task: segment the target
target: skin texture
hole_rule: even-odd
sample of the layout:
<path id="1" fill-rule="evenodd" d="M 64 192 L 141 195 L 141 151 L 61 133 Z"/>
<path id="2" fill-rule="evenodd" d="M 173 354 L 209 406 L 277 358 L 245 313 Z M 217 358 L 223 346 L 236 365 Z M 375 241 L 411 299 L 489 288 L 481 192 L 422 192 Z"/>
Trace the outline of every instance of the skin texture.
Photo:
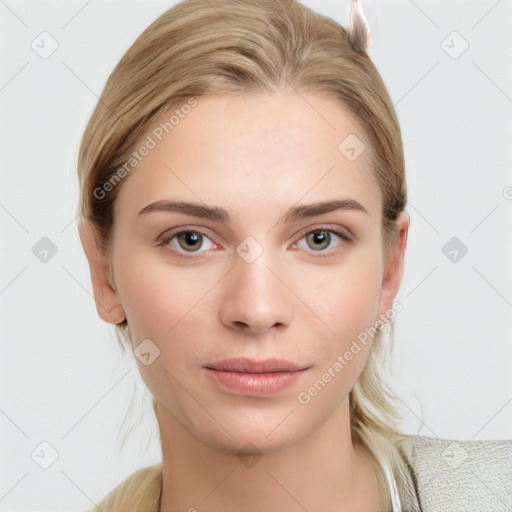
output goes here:
<path id="1" fill-rule="evenodd" d="M 80 234 L 89 263 L 98 313 L 106 322 L 117 323 L 127 318 L 134 348 L 148 338 L 161 352 L 149 366 L 137 362 L 146 384 L 159 403 L 157 413 L 162 443 L 164 484 L 161 505 L 162 511 L 196 510 L 212 512 L 230 510 L 258 512 L 278 510 L 296 511 L 383 510 L 371 457 L 351 440 L 348 394 L 364 367 L 372 344 L 365 345 L 306 406 L 297 400 L 298 393 L 308 389 L 350 346 L 359 334 L 389 312 L 401 281 L 409 220 L 405 213 L 398 218 L 394 245 L 387 253 L 382 244 L 382 196 L 369 164 L 369 149 L 351 163 L 337 147 L 351 133 L 366 141 L 350 113 L 337 100 L 316 94 L 286 92 L 263 95 L 200 96 L 197 106 L 144 158 L 124 181 L 115 205 L 112 262 L 107 261 L 94 249 L 94 232 L 88 222 L 80 225 Z M 250 396 L 221 387 L 206 374 L 204 365 L 233 356 L 258 360 L 281 358 L 306 368 L 290 387 L 272 395 Z M 186 201 L 225 208 L 231 219 L 226 222 L 195 217 L 181 212 L 155 211 L 138 215 L 145 206 L 160 200 Z M 352 199 L 367 211 L 347 209 L 284 222 L 284 215 L 291 207 L 334 199 Z M 172 237 L 174 228 L 204 233 L 203 243 L 190 246 Z M 335 235 L 323 245 L 310 232 L 332 229 L 352 238 L 348 241 Z M 250 263 L 243 259 L 256 255 L 260 247 L 264 251 Z M 250 245 L 239 245 L 251 236 Z"/>

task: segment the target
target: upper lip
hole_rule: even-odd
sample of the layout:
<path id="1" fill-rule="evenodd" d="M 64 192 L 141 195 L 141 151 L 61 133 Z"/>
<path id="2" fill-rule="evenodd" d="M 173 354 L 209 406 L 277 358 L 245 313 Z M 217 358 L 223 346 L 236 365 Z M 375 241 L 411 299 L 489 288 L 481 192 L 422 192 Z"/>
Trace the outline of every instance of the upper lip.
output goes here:
<path id="1" fill-rule="evenodd" d="M 308 368 L 308 366 L 302 366 L 290 361 L 279 359 L 274 359 L 256 360 L 245 358 L 231 358 L 210 363 L 204 366 L 207 368 L 215 370 L 248 373 L 290 372 L 299 371 Z"/>

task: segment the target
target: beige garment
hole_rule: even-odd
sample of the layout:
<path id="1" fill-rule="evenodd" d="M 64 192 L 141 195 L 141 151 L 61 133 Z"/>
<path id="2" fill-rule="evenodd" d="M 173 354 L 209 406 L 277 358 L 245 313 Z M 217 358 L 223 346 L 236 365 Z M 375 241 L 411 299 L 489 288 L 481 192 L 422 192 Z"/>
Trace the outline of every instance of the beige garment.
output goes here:
<path id="1" fill-rule="evenodd" d="M 401 512 L 512 512 L 512 441 L 453 441 L 421 436 L 410 436 L 402 445 L 405 459 L 410 469 L 410 475 L 395 475 L 400 499 Z"/>

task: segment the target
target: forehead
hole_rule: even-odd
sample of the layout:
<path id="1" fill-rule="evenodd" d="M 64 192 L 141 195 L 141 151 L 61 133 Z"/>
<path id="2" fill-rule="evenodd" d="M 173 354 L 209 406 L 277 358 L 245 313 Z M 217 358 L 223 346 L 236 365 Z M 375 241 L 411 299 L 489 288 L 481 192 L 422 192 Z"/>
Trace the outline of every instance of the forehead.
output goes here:
<path id="1" fill-rule="evenodd" d="M 150 148 L 138 161 L 123 183 L 115 206 L 116 212 L 126 215 L 138 211 L 152 201 L 178 198 L 218 205 L 231 204 L 235 216 L 244 212 L 249 215 L 263 208 L 269 212 L 275 207 L 289 206 L 301 201 L 310 202 L 344 196 L 358 200 L 378 219 L 380 215 L 380 193 L 370 165 L 370 150 L 364 134 L 346 107 L 332 97 L 294 92 L 286 93 L 243 95 L 212 95 L 198 97 L 193 108 L 173 109 L 156 120 L 135 150 L 143 144 Z"/>

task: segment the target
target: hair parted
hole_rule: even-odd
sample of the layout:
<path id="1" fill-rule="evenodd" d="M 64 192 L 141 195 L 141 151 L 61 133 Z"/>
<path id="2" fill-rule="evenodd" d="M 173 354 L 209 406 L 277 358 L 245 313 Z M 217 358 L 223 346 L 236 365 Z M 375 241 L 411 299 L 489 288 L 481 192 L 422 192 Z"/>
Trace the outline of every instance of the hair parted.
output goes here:
<path id="1" fill-rule="evenodd" d="M 165 114 L 207 94 L 240 94 L 277 93 L 292 90 L 330 95 L 340 101 L 359 123 L 368 143 L 372 169 L 383 198 L 382 231 L 385 244 L 389 242 L 397 217 L 405 208 L 407 201 L 404 157 L 399 124 L 388 92 L 378 72 L 367 53 L 359 48 L 352 34 L 330 18 L 317 13 L 295 0 L 184 0 L 164 13 L 145 30 L 123 56 L 109 77 L 85 130 L 79 150 L 78 171 L 80 186 L 79 216 L 82 220 L 91 221 L 96 229 L 98 249 L 106 255 L 110 254 L 115 202 L 123 183 L 119 176 L 137 144 L 144 139 L 153 123 Z M 381 472 L 381 486 L 390 504 L 386 486 L 386 471 L 396 471 L 403 462 L 399 454 L 399 442 L 403 437 L 398 431 L 393 396 L 380 376 L 383 329 L 375 335 L 369 360 L 350 394 L 350 406 L 353 438 L 366 445 L 379 464 Z M 130 509 L 144 474 L 112 492 L 108 503 L 116 503 L 116 510 Z M 136 510 L 154 510 L 155 495 L 162 481 L 153 475 L 151 489 Z M 118 333 L 130 337 L 126 321 L 118 325 Z"/>

